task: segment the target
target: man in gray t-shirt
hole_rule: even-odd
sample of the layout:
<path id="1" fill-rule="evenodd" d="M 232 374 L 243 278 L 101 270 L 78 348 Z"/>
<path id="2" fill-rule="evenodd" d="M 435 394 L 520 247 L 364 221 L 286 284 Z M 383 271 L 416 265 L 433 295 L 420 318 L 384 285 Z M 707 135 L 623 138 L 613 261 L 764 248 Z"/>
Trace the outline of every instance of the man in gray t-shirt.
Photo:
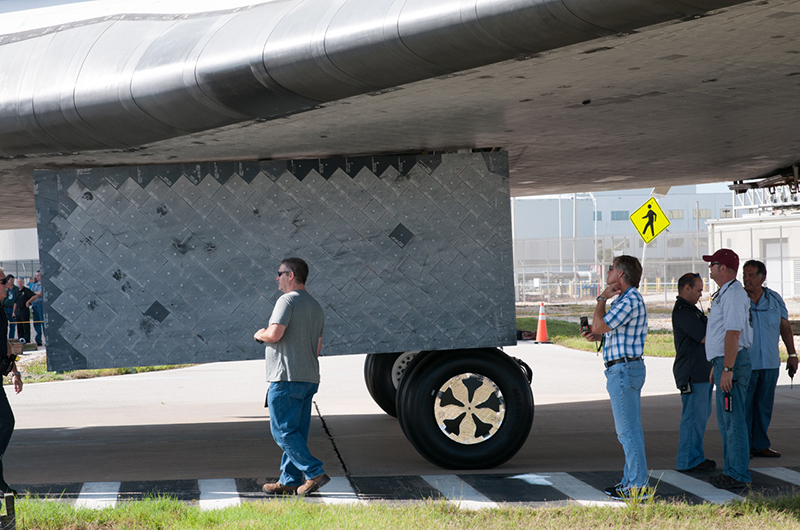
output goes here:
<path id="1" fill-rule="evenodd" d="M 253 337 L 258 341 L 267 343 L 265 355 L 269 387 L 267 401 L 270 412 L 270 425 L 273 438 L 283 451 L 281 462 L 281 475 L 277 483 L 266 483 L 262 489 L 268 494 L 293 494 L 304 495 L 314 492 L 331 480 L 324 471 L 322 462 L 310 453 L 307 442 L 310 425 L 312 399 L 318 388 L 320 379 L 318 358 L 325 319 L 322 308 L 306 290 L 305 285 L 308 275 L 308 265 L 300 258 L 286 258 L 280 265 L 277 278 L 279 289 L 285 294 L 277 301 L 270 318 L 268 327 L 258 330 Z"/>

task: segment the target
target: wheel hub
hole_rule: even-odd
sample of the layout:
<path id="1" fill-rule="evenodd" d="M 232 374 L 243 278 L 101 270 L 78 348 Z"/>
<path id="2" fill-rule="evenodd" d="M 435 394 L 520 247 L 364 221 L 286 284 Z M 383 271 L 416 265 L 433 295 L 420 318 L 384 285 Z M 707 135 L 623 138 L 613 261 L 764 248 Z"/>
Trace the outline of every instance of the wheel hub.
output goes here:
<path id="1" fill-rule="evenodd" d="M 420 351 L 403 352 L 395 361 L 393 365 L 391 375 L 393 384 L 395 389 L 398 389 L 401 381 L 409 364 Z"/>
<path id="2" fill-rule="evenodd" d="M 506 409 L 503 396 L 498 386 L 489 378 L 479 374 L 465 373 L 453 377 L 446 381 L 438 391 L 434 404 L 434 412 L 439 429 L 452 440 L 462 444 L 469 445 L 484 442 L 493 436 L 503 423 Z"/>

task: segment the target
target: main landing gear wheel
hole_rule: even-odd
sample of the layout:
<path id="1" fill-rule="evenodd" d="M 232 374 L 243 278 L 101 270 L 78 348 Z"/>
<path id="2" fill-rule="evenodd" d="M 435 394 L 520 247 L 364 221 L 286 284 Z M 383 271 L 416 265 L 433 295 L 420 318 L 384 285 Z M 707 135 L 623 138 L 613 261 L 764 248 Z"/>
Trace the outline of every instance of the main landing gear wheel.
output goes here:
<path id="1" fill-rule="evenodd" d="M 406 436 L 419 453 L 431 462 L 444 468 L 459 469 L 491 468 L 504 463 L 516 454 L 528 437 L 533 421 L 533 396 L 527 376 L 530 370 L 526 365 L 495 349 L 480 349 L 433 352 L 417 362 L 402 380 L 397 395 L 397 411 L 401 426 Z"/>
<path id="2" fill-rule="evenodd" d="M 374 401 L 389 415 L 396 417 L 396 395 L 397 389 L 409 365 L 420 352 L 414 351 L 410 352 L 379 354 L 369 354 L 366 358 L 364 368 L 364 375 L 367 388 Z"/>

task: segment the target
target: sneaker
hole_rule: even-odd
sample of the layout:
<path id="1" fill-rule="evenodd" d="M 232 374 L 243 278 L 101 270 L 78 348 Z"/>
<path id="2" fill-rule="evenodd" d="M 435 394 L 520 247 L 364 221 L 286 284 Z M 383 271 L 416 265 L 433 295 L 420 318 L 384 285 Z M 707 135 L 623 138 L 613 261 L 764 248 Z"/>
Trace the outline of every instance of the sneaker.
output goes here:
<path id="1" fill-rule="evenodd" d="M 283 494 L 292 495 L 296 494 L 296 493 L 299 488 L 298 486 L 288 486 L 278 482 L 274 483 L 267 483 L 262 486 L 262 489 L 265 493 L 273 495 L 279 495 Z"/>
<path id="2" fill-rule="evenodd" d="M 781 458 L 781 453 L 770 448 L 767 448 L 759 451 L 751 452 L 751 458 L 755 457 L 772 458 Z"/>
<path id="3" fill-rule="evenodd" d="M 607 488 L 603 491 L 613 499 L 618 500 L 645 500 L 651 498 L 651 493 L 650 488 L 624 488 L 621 483 Z"/>
<path id="4" fill-rule="evenodd" d="M 692 468 L 684 470 L 678 470 L 685 472 L 708 472 L 714 470 L 716 467 L 716 463 L 714 460 L 706 459 L 705 460 Z"/>
<path id="5" fill-rule="evenodd" d="M 330 477 L 324 473 L 316 477 L 306 480 L 306 482 L 297 489 L 297 494 L 302 496 L 316 492 L 320 488 L 330 482 Z"/>
<path id="6" fill-rule="evenodd" d="M 709 483 L 718 488 L 726 489 L 735 488 L 743 488 L 748 487 L 750 483 L 737 480 L 723 473 L 719 475 L 709 478 Z"/>

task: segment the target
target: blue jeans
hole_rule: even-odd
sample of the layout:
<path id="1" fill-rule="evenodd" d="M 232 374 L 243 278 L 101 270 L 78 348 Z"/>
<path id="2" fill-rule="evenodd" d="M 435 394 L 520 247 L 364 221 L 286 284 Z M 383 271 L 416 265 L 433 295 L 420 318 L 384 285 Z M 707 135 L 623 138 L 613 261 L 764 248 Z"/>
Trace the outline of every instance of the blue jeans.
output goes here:
<path id="1" fill-rule="evenodd" d="M 774 402 L 775 391 L 780 368 L 768 369 L 753 370 L 747 390 L 746 403 L 746 419 L 748 430 L 750 452 L 756 452 L 772 447 L 767 433 L 771 420 Z"/>
<path id="2" fill-rule="evenodd" d="M 749 353 L 745 348 L 738 352 L 733 369 L 733 383 L 731 391 L 732 407 L 732 412 L 724 411 L 724 394 L 719 386 L 724 360 L 722 356 L 712 359 L 715 382 L 717 386 L 716 395 L 716 407 L 718 424 L 722 440 L 724 462 L 723 473 L 741 482 L 751 482 L 751 477 L 749 469 L 749 450 L 748 431 L 745 418 L 745 400 L 751 374 L 751 366 Z"/>
<path id="3" fill-rule="evenodd" d="M 280 483 L 289 486 L 298 486 L 304 484 L 305 478 L 314 478 L 324 473 L 323 463 L 311 454 L 307 444 L 311 415 L 312 398 L 319 388 L 317 383 L 279 381 L 270 383 L 268 398 L 268 406 L 270 413 L 270 426 L 273 437 L 278 446 L 284 451 L 282 457 Z"/>
<path id="4" fill-rule="evenodd" d="M 12 307 L 4 307 L 5 312 L 9 323 L 8 327 L 9 331 L 8 338 L 10 340 L 14 338 L 16 328 L 16 324 L 13 323 L 15 320 L 12 315 L 14 308 Z"/>
<path id="5" fill-rule="evenodd" d="M 682 412 L 679 435 L 679 443 L 676 464 L 676 470 L 688 470 L 705 461 L 703 442 L 705 430 L 712 410 L 712 385 L 708 382 L 702 383 L 692 383 L 692 393 L 681 395 L 682 403 Z"/>
<path id="6" fill-rule="evenodd" d="M 635 487 L 640 488 L 648 486 L 648 472 L 645 454 L 644 439 L 641 421 L 641 390 L 645 380 L 646 372 L 644 363 L 641 359 L 637 361 L 619 363 L 605 370 L 607 381 L 607 390 L 609 394 L 618 439 L 623 447 L 625 458 L 624 474 L 621 483 L 623 488 Z"/>
<path id="7" fill-rule="evenodd" d="M 43 343 L 43 332 L 44 328 L 43 317 L 43 304 L 37 304 L 35 303 L 30 306 L 34 322 L 34 328 L 36 332 L 35 342 L 41 346 Z"/>

